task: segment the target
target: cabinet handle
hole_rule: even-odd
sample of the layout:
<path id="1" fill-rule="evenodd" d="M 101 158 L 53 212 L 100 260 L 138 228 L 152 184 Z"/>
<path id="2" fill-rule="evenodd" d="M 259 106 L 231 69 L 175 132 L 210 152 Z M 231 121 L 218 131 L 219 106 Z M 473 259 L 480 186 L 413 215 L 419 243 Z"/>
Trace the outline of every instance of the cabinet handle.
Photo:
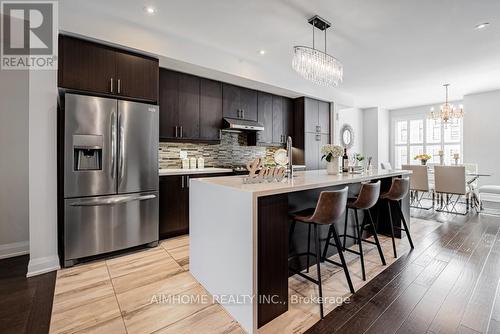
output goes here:
<path id="1" fill-rule="evenodd" d="M 219 129 L 219 140 L 223 139 L 222 138 L 222 131 L 223 130 Z"/>
<path id="2" fill-rule="evenodd" d="M 245 116 L 245 111 L 243 108 L 242 113 L 242 117 L 244 120 Z"/>
<path id="3" fill-rule="evenodd" d="M 178 126 L 175 126 L 175 138 L 178 138 Z"/>
<path id="4" fill-rule="evenodd" d="M 119 78 L 117 81 L 117 91 L 119 95 L 121 92 L 121 81 Z"/>
<path id="5" fill-rule="evenodd" d="M 241 110 L 239 108 L 237 111 L 237 118 L 241 118 L 240 115 Z"/>
<path id="6" fill-rule="evenodd" d="M 189 188 L 189 175 L 186 175 L 186 188 Z"/>
<path id="7" fill-rule="evenodd" d="M 180 126 L 180 138 L 184 137 L 183 136 L 183 126 Z"/>
<path id="8" fill-rule="evenodd" d="M 316 127 L 316 132 L 321 132 L 321 128 L 318 124 Z"/>
<path id="9" fill-rule="evenodd" d="M 110 81 L 110 91 L 112 94 L 114 89 L 113 84 L 113 78 L 111 78 Z"/>
<path id="10" fill-rule="evenodd" d="M 320 135 L 316 135 L 316 141 L 320 141 L 321 140 L 321 136 Z"/>
<path id="11" fill-rule="evenodd" d="M 181 188 L 184 188 L 184 176 L 181 176 Z"/>

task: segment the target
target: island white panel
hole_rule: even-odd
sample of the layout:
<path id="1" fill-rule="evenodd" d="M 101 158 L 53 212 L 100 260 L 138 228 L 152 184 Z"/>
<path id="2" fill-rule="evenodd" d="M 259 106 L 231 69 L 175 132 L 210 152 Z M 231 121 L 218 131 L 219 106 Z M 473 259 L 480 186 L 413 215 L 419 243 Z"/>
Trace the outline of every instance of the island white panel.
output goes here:
<path id="1" fill-rule="evenodd" d="M 254 296 L 253 270 L 254 266 L 253 194 L 228 187 L 205 183 L 197 179 L 192 179 L 190 185 L 189 233 L 190 237 L 190 272 L 204 287 L 210 294 L 218 296 Z M 221 304 L 240 324 L 247 333 L 254 333 L 254 306 L 248 299 L 246 304 Z"/>

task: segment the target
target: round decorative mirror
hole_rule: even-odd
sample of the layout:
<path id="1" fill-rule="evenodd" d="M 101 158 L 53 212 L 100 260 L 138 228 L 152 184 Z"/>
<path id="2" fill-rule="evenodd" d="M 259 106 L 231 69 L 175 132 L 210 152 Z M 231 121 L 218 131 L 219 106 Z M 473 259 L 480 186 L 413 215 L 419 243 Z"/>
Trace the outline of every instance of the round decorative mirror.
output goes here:
<path id="1" fill-rule="evenodd" d="M 349 149 L 353 146 L 354 142 L 354 133 L 353 128 L 349 125 L 348 124 L 344 124 L 341 128 L 340 133 L 340 141 L 343 147 Z"/>

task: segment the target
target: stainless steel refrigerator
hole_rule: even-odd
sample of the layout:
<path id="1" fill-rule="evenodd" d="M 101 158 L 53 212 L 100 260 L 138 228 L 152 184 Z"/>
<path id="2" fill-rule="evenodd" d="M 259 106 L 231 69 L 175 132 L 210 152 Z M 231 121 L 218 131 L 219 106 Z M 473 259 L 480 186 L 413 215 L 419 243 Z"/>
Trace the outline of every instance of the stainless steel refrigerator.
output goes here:
<path id="1" fill-rule="evenodd" d="M 64 266 L 72 266 L 78 259 L 145 244 L 158 244 L 158 173 L 159 117 L 158 106 L 114 99 L 66 93 L 61 95 L 60 106 L 60 124 L 63 128 L 60 138 L 60 148 L 63 152 L 62 170 L 63 198 L 62 204 L 64 212 L 61 214 L 63 221 L 60 225 L 60 247 L 63 247 Z"/>

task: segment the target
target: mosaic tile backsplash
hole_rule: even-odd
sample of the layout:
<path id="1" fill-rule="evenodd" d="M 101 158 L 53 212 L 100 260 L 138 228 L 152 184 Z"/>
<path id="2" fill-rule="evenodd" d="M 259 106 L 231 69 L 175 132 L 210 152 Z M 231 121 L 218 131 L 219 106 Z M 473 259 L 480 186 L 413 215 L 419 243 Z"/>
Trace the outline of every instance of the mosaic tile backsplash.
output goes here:
<path id="1" fill-rule="evenodd" d="M 215 145 L 211 144 L 191 143 L 159 143 L 159 162 L 160 168 L 181 168 L 182 164 L 179 156 L 181 150 L 188 152 L 188 158 L 195 157 L 203 157 L 205 161 L 205 167 L 227 167 L 244 165 L 257 157 L 266 157 L 266 160 L 272 160 L 273 154 L 280 147 L 247 146 L 247 138 L 245 133 L 240 133 L 222 132 L 221 143 Z"/>

